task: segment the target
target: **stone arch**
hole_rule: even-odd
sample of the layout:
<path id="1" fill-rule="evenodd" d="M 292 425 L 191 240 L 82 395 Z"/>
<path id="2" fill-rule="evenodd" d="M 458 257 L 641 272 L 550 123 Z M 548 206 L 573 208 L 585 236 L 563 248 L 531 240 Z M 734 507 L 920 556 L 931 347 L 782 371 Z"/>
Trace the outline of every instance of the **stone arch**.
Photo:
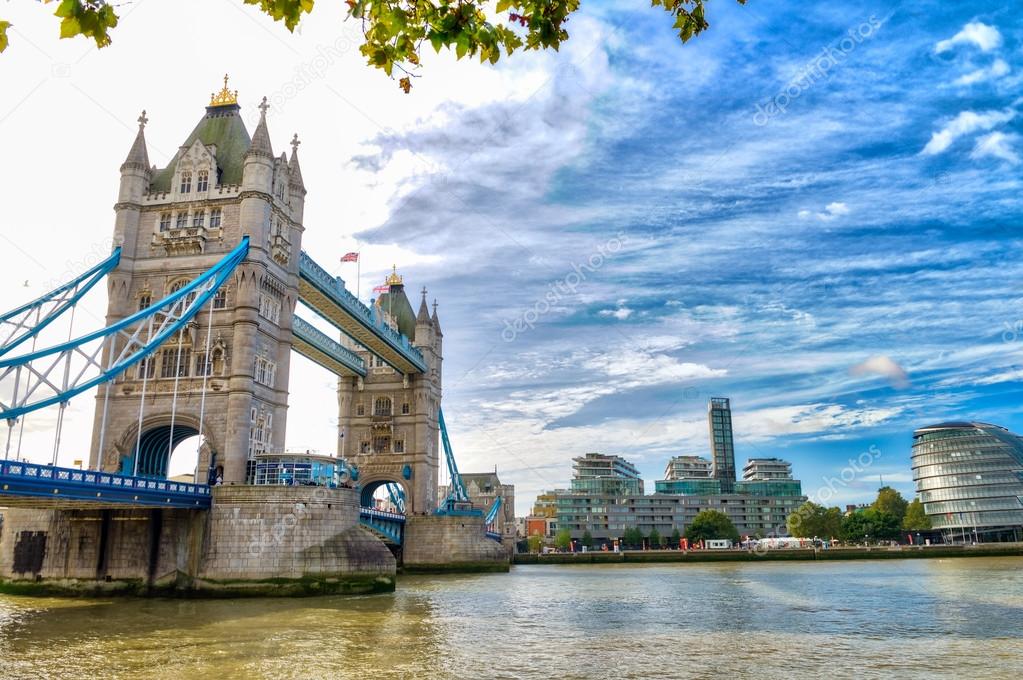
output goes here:
<path id="1" fill-rule="evenodd" d="M 400 486 L 405 496 L 406 512 L 412 505 L 412 490 L 407 480 L 384 475 L 385 476 L 375 476 L 365 480 L 360 479 L 360 505 L 364 507 L 371 507 L 373 504 L 373 500 L 374 495 L 378 489 L 387 484 L 396 484 Z"/>
<path id="2" fill-rule="evenodd" d="M 139 453 L 138 476 L 165 478 L 170 460 L 170 453 L 177 444 L 188 438 L 199 434 L 199 420 L 197 416 L 189 414 L 176 414 L 172 428 L 170 413 L 143 417 L 141 438 L 138 434 L 139 430 L 137 420 L 130 426 L 115 443 L 115 448 L 120 455 L 116 471 L 125 474 L 133 474 L 135 470 L 135 455 Z M 206 466 L 211 467 L 216 460 L 219 446 L 211 432 L 208 421 L 201 427 L 205 443 L 202 447 L 207 459 Z M 206 481 L 203 475 L 204 470 L 200 469 L 198 482 L 202 483 Z M 200 454 L 200 464 L 204 456 Z"/>

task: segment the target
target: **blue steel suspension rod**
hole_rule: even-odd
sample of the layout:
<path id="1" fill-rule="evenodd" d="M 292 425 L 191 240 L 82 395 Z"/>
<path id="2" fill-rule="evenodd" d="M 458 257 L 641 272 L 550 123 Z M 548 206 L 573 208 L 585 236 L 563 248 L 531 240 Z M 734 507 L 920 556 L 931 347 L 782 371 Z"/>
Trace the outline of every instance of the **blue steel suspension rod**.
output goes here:
<path id="1" fill-rule="evenodd" d="M 62 344 L 10 359 L 0 359 L 0 382 L 14 374 L 17 387 L 22 369 L 26 369 L 29 378 L 36 378 L 36 384 L 27 386 L 20 406 L 17 402 L 17 392 L 10 405 L 0 403 L 0 419 L 12 419 L 29 412 L 65 401 L 95 386 L 110 380 L 155 352 L 158 347 L 181 330 L 211 298 L 247 255 L 250 240 L 246 237 L 219 262 L 187 285 L 149 307 L 119 321 L 110 326 Z M 86 365 L 74 377 L 73 384 L 56 385 L 48 379 L 49 372 L 70 353 L 76 353 L 85 359 Z M 137 323 L 155 318 L 159 313 L 165 317 L 157 334 L 142 342 L 139 338 L 142 326 L 132 335 L 125 330 Z M 127 338 L 127 343 L 106 368 L 102 366 L 96 356 L 109 341 L 114 356 L 113 341 L 119 333 Z M 56 394 L 31 403 L 27 401 L 34 391 L 45 384 Z M 31 363 L 46 358 L 53 362 L 45 373 L 33 368 Z M 100 339 L 104 340 L 91 355 L 81 349 L 82 345 Z M 79 382 L 91 365 L 98 367 L 101 373 L 96 377 Z M 174 310 L 181 303 L 180 315 L 172 320 Z M 202 292 L 196 293 L 197 289 L 206 287 Z M 190 301 L 186 297 L 195 294 Z"/>
<path id="2" fill-rule="evenodd" d="M 502 504 L 502 497 L 498 496 L 492 505 L 485 518 L 484 524 L 488 526 L 492 524 L 496 519 L 499 510 Z"/>
<path id="3" fill-rule="evenodd" d="M 56 288 L 34 300 L 0 316 L 0 327 L 5 324 L 14 326 L 13 332 L 0 344 L 0 355 L 4 354 L 36 335 L 74 305 L 97 283 L 118 265 L 122 249 L 118 247 L 104 260 L 71 281 Z M 33 311 L 40 311 L 40 317 L 37 323 L 33 325 L 28 321 Z M 58 305 L 43 316 L 41 310 L 48 302 Z M 19 316 L 24 317 L 19 321 L 13 320 Z M 63 299 L 70 292 L 72 297 Z"/>
<path id="4" fill-rule="evenodd" d="M 438 409 L 438 420 L 446 462 L 451 481 L 451 490 L 447 499 L 457 502 L 468 502 L 469 500 L 462 478 L 457 468 L 452 448 L 450 443 L 442 409 Z"/>

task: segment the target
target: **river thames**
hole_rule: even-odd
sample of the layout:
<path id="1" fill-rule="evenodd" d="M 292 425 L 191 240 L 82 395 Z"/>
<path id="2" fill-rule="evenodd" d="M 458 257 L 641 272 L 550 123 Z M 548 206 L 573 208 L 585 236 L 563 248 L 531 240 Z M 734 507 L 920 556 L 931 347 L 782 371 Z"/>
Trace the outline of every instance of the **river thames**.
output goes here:
<path id="1" fill-rule="evenodd" d="M 401 577 L 394 594 L 347 598 L 212 600 L 52 599 L 0 596 L 0 675 L 4 678 L 465 678 L 892 677 L 1019 678 L 1023 673 L 1023 561 L 1019 557 L 810 563 L 714 563 L 691 565 L 518 566 L 509 574 Z"/>

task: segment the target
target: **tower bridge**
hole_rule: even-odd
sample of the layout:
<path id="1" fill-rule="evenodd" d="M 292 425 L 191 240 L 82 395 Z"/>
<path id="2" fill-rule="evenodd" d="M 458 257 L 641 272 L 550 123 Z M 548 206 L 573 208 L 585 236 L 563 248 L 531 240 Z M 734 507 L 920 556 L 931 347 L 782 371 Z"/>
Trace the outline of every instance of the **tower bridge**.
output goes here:
<path id="1" fill-rule="evenodd" d="M 165 168 L 149 163 L 143 111 L 136 137 L 121 168 L 111 256 L 69 283 L 0 317 L 0 417 L 8 426 L 4 463 L 0 468 L 0 506 L 8 506 L 0 539 L 0 582 L 81 572 L 77 580 L 108 579 L 112 556 L 140 537 L 124 535 L 122 547 L 109 535 L 112 516 L 144 524 L 150 547 L 144 575 L 151 585 L 172 562 L 175 581 L 193 589 L 211 589 L 220 579 L 263 584 L 320 573 L 324 583 L 358 583 L 371 590 L 394 573 L 394 559 L 377 536 L 394 546 L 408 567 L 457 564 L 507 568 L 507 549 L 487 538 L 485 511 L 453 496 L 438 508 L 441 417 L 442 339 L 436 300 L 431 314 L 424 290 L 415 314 L 396 269 L 373 304 L 364 304 L 303 250 L 305 191 L 295 134 L 289 154 L 274 155 L 266 119 L 266 98 L 251 138 L 226 82 Z M 351 483 L 318 488 L 253 486 L 255 458 L 285 448 L 291 351 L 299 353 L 337 376 L 338 457 L 348 461 Z M 56 467 L 64 411 L 71 398 L 97 388 L 88 471 Z M 105 327 L 38 350 L 44 329 L 74 307 L 99 281 L 105 279 L 108 298 Z M 29 416 L 44 407 L 58 410 L 52 465 L 10 460 L 11 444 Z M 200 437 L 193 484 L 166 480 L 171 454 L 182 439 Z M 372 508 L 374 493 L 383 487 L 408 516 Z M 296 314 L 298 304 L 336 329 L 334 338 Z M 445 432 L 448 467 L 458 475 Z M 71 567 L 96 560 L 96 573 Z M 302 562 L 313 548 L 322 556 L 310 563 Z M 30 545 L 36 557 L 18 562 Z"/>

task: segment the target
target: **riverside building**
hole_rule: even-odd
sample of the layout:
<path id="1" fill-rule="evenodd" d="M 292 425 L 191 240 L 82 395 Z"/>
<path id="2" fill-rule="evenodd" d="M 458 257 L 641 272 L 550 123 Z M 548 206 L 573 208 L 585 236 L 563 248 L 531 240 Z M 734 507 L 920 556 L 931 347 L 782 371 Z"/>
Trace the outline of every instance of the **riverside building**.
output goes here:
<path id="1" fill-rule="evenodd" d="M 948 422 L 920 428 L 914 432 L 911 464 L 918 493 L 934 528 L 942 531 L 947 542 L 972 541 L 1023 541 L 1023 438 L 999 426 L 976 422 Z"/>

